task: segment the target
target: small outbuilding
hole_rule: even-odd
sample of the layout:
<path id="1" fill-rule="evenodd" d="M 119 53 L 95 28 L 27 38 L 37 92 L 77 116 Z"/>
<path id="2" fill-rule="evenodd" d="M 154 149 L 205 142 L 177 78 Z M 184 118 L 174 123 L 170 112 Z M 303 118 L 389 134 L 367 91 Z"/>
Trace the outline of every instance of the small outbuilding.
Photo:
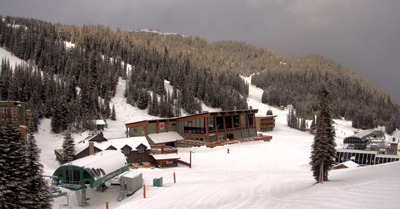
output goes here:
<path id="1" fill-rule="evenodd" d="M 119 201 L 120 201 L 126 198 L 126 196 L 130 196 L 142 187 L 143 183 L 142 173 L 138 173 L 136 170 L 132 170 L 128 172 L 125 172 L 127 173 L 121 175 L 119 179 L 120 185 L 120 192 Z"/>
<path id="2" fill-rule="evenodd" d="M 160 168 L 163 167 L 177 167 L 178 165 L 178 159 L 180 159 L 179 155 L 176 153 L 171 153 L 167 154 L 152 154 L 152 156 L 154 159 L 156 163 L 156 166 Z"/>
<path id="3" fill-rule="evenodd" d="M 350 168 L 355 168 L 360 166 L 360 165 L 350 160 L 351 161 L 347 161 L 339 164 L 333 167 L 333 169 L 337 169 Z"/>
<path id="4" fill-rule="evenodd" d="M 107 126 L 106 122 L 103 120 L 96 120 L 95 123 L 96 121 L 96 126 L 97 130 L 102 130 L 103 131 Z"/>

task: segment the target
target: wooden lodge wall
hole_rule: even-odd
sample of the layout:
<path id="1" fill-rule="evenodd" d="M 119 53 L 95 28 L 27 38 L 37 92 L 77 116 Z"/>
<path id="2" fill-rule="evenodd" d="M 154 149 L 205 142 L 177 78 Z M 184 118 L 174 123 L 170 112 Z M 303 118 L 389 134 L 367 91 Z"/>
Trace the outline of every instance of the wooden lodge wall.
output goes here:
<path id="1" fill-rule="evenodd" d="M 127 137 L 140 136 L 145 136 L 152 133 L 158 133 L 172 131 L 178 132 L 184 139 L 184 141 L 197 141 L 209 143 L 221 142 L 257 137 L 256 124 L 256 119 L 255 115 L 258 111 L 257 109 L 251 110 L 223 111 L 221 112 L 205 112 L 200 114 L 181 117 L 177 118 L 165 119 L 142 121 L 126 124 Z"/>

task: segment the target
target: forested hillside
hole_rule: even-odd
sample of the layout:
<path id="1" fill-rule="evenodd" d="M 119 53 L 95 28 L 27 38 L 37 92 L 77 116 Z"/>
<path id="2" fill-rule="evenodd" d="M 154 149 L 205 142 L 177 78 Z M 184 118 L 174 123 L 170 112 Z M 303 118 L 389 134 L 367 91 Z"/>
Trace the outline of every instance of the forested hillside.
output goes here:
<path id="1" fill-rule="evenodd" d="M 366 129 L 382 125 L 386 126 L 390 134 L 394 128 L 394 124 L 399 123 L 399 117 L 400 105 L 386 93 L 374 86 L 364 79 L 335 62 L 318 55 L 314 55 L 299 57 L 292 57 L 279 54 L 260 47 L 239 42 L 225 41 L 210 43 L 198 37 L 186 37 L 178 35 L 167 36 L 154 33 L 135 33 L 135 41 L 145 42 L 160 50 L 166 47 L 170 49 L 169 54 L 173 57 L 179 57 L 186 54 L 191 61 L 199 66 L 206 66 L 221 72 L 234 72 L 246 76 L 252 75 L 252 83 L 265 90 L 262 100 L 266 103 L 276 106 L 292 104 L 296 110 L 295 115 L 299 118 L 312 119 L 316 114 L 318 93 L 323 84 L 331 91 L 332 110 L 335 117 L 343 117 L 353 121 L 353 127 Z"/>
<path id="2" fill-rule="evenodd" d="M 69 127 L 80 129 L 89 129 L 93 127 L 90 121 L 100 118 L 108 119 L 112 108 L 108 103 L 113 96 L 119 78 L 127 79 L 126 98 L 129 103 L 143 109 L 148 109 L 149 114 L 164 117 L 178 116 L 184 111 L 191 113 L 201 112 L 201 102 L 212 107 L 219 107 L 226 110 L 247 108 L 248 85 L 239 77 L 252 75 L 252 82 L 265 90 L 262 101 L 276 106 L 292 104 L 296 110 L 297 117 L 311 119 L 316 112 L 318 92 L 323 84 L 331 91 L 332 107 L 335 117 L 345 117 L 352 121 L 355 128 L 369 128 L 379 125 L 386 125 L 390 131 L 399 117 L 399 105 L 386 94 L 355 74 L 350 72 L 339 64 L 319 56 L 293 57 L 282 55 L 256 46 L 238 42 L 224 41 L 211 43 L 197 37 L 187 37 L 180 35 L 166 35 L 154 33 L 115 30 L 108 27 L 89 25 L 80 26 L 53 24 L 33 19 L 6 17 L 0 23 L 0 45 L 26 61 L 28 65 L 15 67 L 7 65 L 7 60 L 3 60 L 0 81 L 1 99 L 19 100 L 27 103 L 32 110 L 36 124 L 39 117 L 52 117 L 54 132 L 61 132 Z M 168 93 L 164 87 L 164 80 L 168 80 L 175 89 Z M 76 45 L 66 48 L 66 41 Z"/>
<path id="3" fill-rule="evenodd" d="M 320 56 L 312 55 L 313 56 L 301 57 L 286 60 L 285 64 L 281 64 L 275 67 L 269 68 L 261 72 L 252 78 L 252 83 L 265 90 L 262 98 L 263 102 L 278 106 L 292 104 L 295 108 L 297 117 L 309 119 L 312 119 L 317 110 L 317 100 L 319 90 L 324 84 L 331 93 L 332 109 L 335 118 L 344 117 L 353 122 L 353 127 L 365 129 L 373 128 L 379 125 L 386 125 L 389 133 L 393 131 L 393 125 L 399 121 L 399 106 L 396 102 L 392 100 L 388 94 L 371 85 L 370 83 L 345 69 L 341 65 Z"/>
<path id="4" fill-rule="evenodd" d="M 138 42 L 133 33 L 116 30 L 101 26 L 85 26 L 81 27 L 47 23 L 39 20 L 22 18 L 6 17 L 0 21 L 0 46 L 5 48 L 29 63 L 22 66 L 10 66 L 6 60 L 2 59 L 0 79 L 1 100 L 18 100 L 27 103 L 32 112 L 35 128 L 40 117 L 52 117 L 52 131 L 58 133 L 70 128 L 81 130 L 93 128 L 93 119 L 106 119 L 110 117 L 111 108 L 108 103 L 114 94 L 116 85 L 119 77 L 128 79 L 126 93 L 127 101 L 143 110 L 147 108 L 150 114 L 165 117 L 179 116 L 182 110 L 191 113 L 201 112 L 201 101 L 210 106 L 225 109 L 242 109 L 247 108 L 248 85 L 243 81 L 238 73 L 218 71 L 204 66 L 199 66 L 191 62 L 186 54 L 179 57 L 170 57 L 167 46 L 160 51 L 148 42 Z M 164 80 L 169 80 L 174 87 L 174 92 L 166 92 L 164 85 Z M 73 42 L 75 46 L 67 48 L 65 42 Z"/>

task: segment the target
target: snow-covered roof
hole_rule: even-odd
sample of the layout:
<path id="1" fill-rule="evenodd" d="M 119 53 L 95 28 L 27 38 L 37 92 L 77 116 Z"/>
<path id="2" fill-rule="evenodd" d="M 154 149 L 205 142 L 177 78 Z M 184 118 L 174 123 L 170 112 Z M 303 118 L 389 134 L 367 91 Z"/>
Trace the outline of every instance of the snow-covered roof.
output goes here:
<path id="1" fill-rule="evenodd" d="M 148 137 L 156 144 L 172 142 L 174 142 L 178 140 L 183 140 L 184 138 L 178 133 L 174 131 L 170 131 L 168 132 L 156 133 L 148 134 Z"/>
<path id="2" fill-rule="evenodd" d="M 161 160 L 176 159 L 180 159 L 179 155 L 175 153 L 172 153 L 168 154 L 155 154 L 151 156 L 153 156 L 155 160 Z"/>
<path id="3" fill-rule="evenodd" d="M 96 120 L 96 125 L 105 125 L 106 124 L 104 120 Z"/>
<path id="4" fill-rule="evenodd" d="M 110 139 L 108 141 L 100 142 L 92 142 L 96 148 L 97 148 L 101 150 L 105 150 L 111 146 L 115 147 L 117 150 L 121 150 L 125 145 L 128 145 L 134 151 L 138 150 L 136 148 L 141 144 L 142 144 L 147 147 L 147 150 L 151 149 L 151 147 L 147 140 L 145 136 L 141 136 L 139 137 L 120 138 Z M 75 153 L 78 154 L 88 148 L 90 142 L 88 141 L 90 138 L 85 139 L 87 140 L 82 141 L 75 145 Z"/>
<path id="5" fill-rule="evenodd" d="M 262 114 L 259 112 L 254 115 L 257 117 L 266 117 L 273 118 L 278 116 L 276 115 L 268 115 Z"/>
<path id="6" fill-rule="evenodd" d="M 121 150 L 125 145 L 127 145 L 133 149 L 131 150 L 137 150 L 136 148 L 141 144 L 142 144 L 147 147 L 148 150 L 151 149 L 151 148 L 145 136 L 141 136 L 139 137 L 120 138 L 110 139 L 105 142 L 99 142 L 101 143 L 95 142 L 94 141 L 94 146 L 102 150 L 106 150 L 108 147 L 112 146 L 116 148 L 117 150 Z"/>
<path id="7" fill-rule="evenodd" d="M 376 151 L 364 150 L 348 149 L 337 149 L 337 152 L 353 153 L 357 153 L 370 154 L 378 154 L 378 152 Z"/>
<path id="8" fill-rule="evenodd" d="M 90 169 L 93 168 L 95 169 L 100 168 L 104 171 L 106 175 L 122 167 L 126 166 L 127 162 L 127 160 L 125 156 L 122 152 L 113 150 L 107 150 L 105 151 L 99 152 L 93 155 L 90 155 L 86 157 L 75 160 L 69 163 L 64 164 L 63 166 L 67 166 L 72 165 L 77 166 L 82 168 L 86 168 Z M 100 175 L 98 178 L 99 178 L 105 175 Z"/>
<path id="9" fill-rule="evenodd" d="M 399 155 L 395 155 L 383 154 L 379 154 L 375 156 L 378 158 L 395 158 L 400 159 L 400 156 Z"/>
<path id="10" fill-rule="evenodd" d="M 359 167 L 359 164 L 358 164 L 353 161 L 350 160 L 342 163 L 340 164 L 342 164 L 348 168 L 354 168 Z"/>
<path id="11" fill-rule="evenodd" d="M 132 178 L 133 178 L 142 174 L 143 173 L 141 173 L 136 170 L 130 170 L 126 172 L 121 175 L 121 177 Z"/>

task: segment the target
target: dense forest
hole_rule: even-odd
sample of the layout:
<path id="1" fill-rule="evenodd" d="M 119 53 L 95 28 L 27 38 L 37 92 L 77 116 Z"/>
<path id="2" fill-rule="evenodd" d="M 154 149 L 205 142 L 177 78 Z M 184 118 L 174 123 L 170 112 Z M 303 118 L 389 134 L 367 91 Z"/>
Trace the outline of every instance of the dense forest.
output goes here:
<path id="1" fill-rule="evenodd" d="M 0 79 L 0 96 L 2 100 L 18 100 L 27 103 L 33 114 L 33 121 L 37 124 L 42 117 L 52 117 L 52 128 L 54 132 L 61 132 L 69 128 L 80 130 L 91 129 L 93 119 L 107 119 L 113 116 L 110 100 L 114 96 L 117 83 L 120 78 L 127 80 L 125 95 L 128 103 L 142 109 L 147 109 L 149 114 L 164 117 L 179 116 L 182 112 L 191 113 L 201 112 L 201 102 L 209 106 L 228 110 L 248 108 L 247 99 L 249 87 L 240 76 L 252 76 L 252 83 L 265 90 L 261 101 L 276 106 L 285 106 L 292 104 L 297 118 L 311 119 L 316 115 L 318 91 L 324 84 L 331 93 L 333 117 L 343 117 L 353 121 L 353 126 L 359 128 L 370 128 L 385 124 L 389 133 L 399 118 L 399 105 L 386 94 L 355 74 L 350 72 L 339 64 L 316 55 L 304 57 L 292 57 L 278 54 L 269 50 L 240 42 L 224 41 L 211 43 L 197 37 L 187 37 L 180 35 L 167 35 L 145 32 L 123 31 L 98 25 L 87 25 L 81 26 L 54 24 L 38 20 L 15 17 L 4 17 L 0 23 L 0 46 L 29 63 L 21 66 L 10 66 L 7 60 L 2 59 Z M 173 87 L 173 92 L 167 92 L 163 85 L 166 79 Z M 65 42 L 72 42 L 74 47 L 66 47 Z"/>
<path id="2" fill-rule="evenodd" d="M 288 59 L 283 63 L 276 67 L 267 69 L 252 77 L 252 83 L 259 87 L 264 89 L 262 101 L 276 106 L 292 104 L 295 110 L 296 117 L 312 120 L 316 114 L 319 89 L 324 85 L 329 90 L 331 94 L 330 98 L 332 102 L 332 113 L 335 118 L 339 118 L 343 117 L 352 121 L 355 128 L 367 129 L 379 126 L 386 126 L 389 133 L 393 132 L 394 124 L 398 123 L 400 107 L 390 96 L 367 82 L 367 81 L 350 72 L 339 64 L 335 63 L 320 56 L 314 55 L 305 57 L 298 57 L 296 60 Z"/>
<path id="3" fill-rule="evenodd" d="M 2 58 L 0 78 L 0 96 L 2 100 L 18 100 L 27 103 L 32 112 L 35 129 L 41 117 L 52 117 L 52 131 L 56 133 L 62 132 L 68 129 L 83 130 L 94 128 L 93 119 L 109 119 L 112 115 L 109 103 L 114 94 L 119 78 L 127 79 L 127 86 L 125 95 L 129 103 L 141 109 L 148 108 L 149 114 L 164 117 L 179 116 L 184 110 L 188 113 L 201 113 L 201 101 L 210 106 L 225 109 L 247 109 L 248 84 L 243 81 L 238 73 L 216 70 L 193 62 L 184 53 L 177 57 L 170 57 L 167 46 L 160 51 L 148 41 L 137 41 L 134 33 L 115 30 L 101 26 L 72 26 L 48 23 L 39 20 L 13 17 L 5 17 L 0 23 L 0 45 L 28 63 L 24 65 L 11 66 L 7 60 Z M 164 80 L 168 80 L 174 88 L 173 92 L 166 92 L 164 85 Z M 75 47 L 66 47 L 66 42 L 73 42 Z"/>

